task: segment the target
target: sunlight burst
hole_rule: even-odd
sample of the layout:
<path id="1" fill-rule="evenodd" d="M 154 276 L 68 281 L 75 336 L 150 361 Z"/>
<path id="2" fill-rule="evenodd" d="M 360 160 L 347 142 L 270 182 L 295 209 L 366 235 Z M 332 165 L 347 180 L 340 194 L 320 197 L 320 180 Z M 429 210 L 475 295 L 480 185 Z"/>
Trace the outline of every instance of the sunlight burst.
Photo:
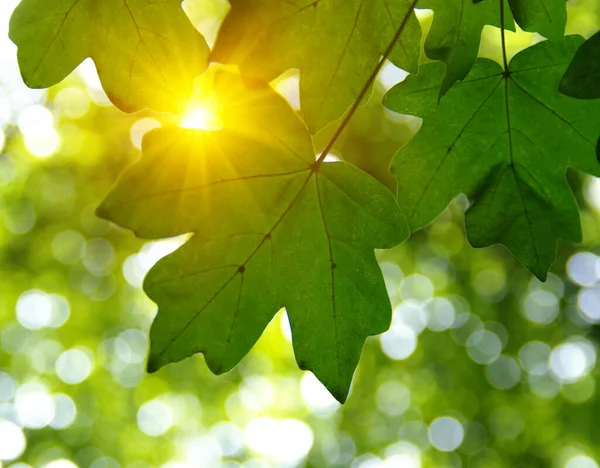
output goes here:
<path id="1" fill-rule="evenodd" d="M 207 131 L 213 131 L 221 129 L 222 125 L 214 109 L 208 104 L 199 105 L 195 104 L 188 109 L 183 116 L 180 122 L 180 127 L 187 128 L 199 129 Z"/>

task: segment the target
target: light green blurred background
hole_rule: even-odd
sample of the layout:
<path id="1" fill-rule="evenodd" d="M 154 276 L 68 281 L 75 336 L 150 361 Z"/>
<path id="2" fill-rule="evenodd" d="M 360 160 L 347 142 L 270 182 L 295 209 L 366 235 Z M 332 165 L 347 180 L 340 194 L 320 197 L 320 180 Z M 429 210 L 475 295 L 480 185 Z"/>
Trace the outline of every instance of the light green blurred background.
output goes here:
<path id="1" fill-rule="evenodd" d="M 47 91 L 27 90 L 19 78 L 15 48 L 7 38 L 8 21 L 16 0 L 0 1 L 0 467 L 94 468 L 211 467 L 493 468 L 508 467 L 598 468 L 600 461 L 600 391 L 597 387 L 600 303 L 600 180 L 573 173 L 569 176 L 581 206 L 586 242 L 579 246 L 560 245 L 558 260 L 546 284 L 539 283 L 501 247 L 475 250 L 465 240 L 462 215 L 466 202 L 460 198 L 432 225 L 398 248 L 378 254 L 395 310 L 391 330 L 368 341 L 347 402 L 342 408 L 310 373 L 299 371 L 292 356 L 288 321 L 281 311 L 252 351 L 235 370 L 221 377 L 212 376 L 200 355 L 146 376 L 147 332 L 156 308 L 141 292 L 142 277 L 155 262 L 181 244 L 183 238 L 147 243 L 93 216 L 95 208 L 123 168 L 139 158 L 141 135 L 152 127 L 177 123 L 177 116 L 147 112 L 127 116 L 111 106 L 101 88 L 92 62 L 86 62 L 63 83 Z M 419 119 L 387 113 L 379 103 L 383 91 L 404 77 L 404 72 L 387 65 L 370 104 L 361 109 L 333 152 L 394 186 L 386 168 L 392 155 L 419 128 Z M 185 10 L 211 43 L 228 8 L 224 0 L 187 0 Z M 600 5 L 592 0 L 570 2 L 569 32 L 590 35 L 600 27 Z M 499 58 L 498 29 L 484 31 L 481 55 Z M 291 73 L 274 84 L 297 107 L 297 76 Z M 541 38 L 523 32 L 507 35 L 511 54 Z M 316 146 L 323 146 L 335 125 L 316 137 Z M 431 24 L 431 13 L 419 12 L 424 28 Z"/>

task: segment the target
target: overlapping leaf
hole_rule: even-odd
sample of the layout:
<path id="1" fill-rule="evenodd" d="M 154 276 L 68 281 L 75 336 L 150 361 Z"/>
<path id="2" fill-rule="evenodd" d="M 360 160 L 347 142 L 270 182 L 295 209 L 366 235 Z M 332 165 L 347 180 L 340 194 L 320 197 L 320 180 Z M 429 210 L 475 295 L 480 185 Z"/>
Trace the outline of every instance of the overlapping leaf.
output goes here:
<path id="1" fill-rule="evenodd" d="M 536 32 L 550 39 L 555 40 L 562 38 L 565 32 L 567 17 L 566 0 L 509 0 L 510 5 L 516 21 L 522 29 L 531 32 Z M 486 0 L 489 1 L 497 1 L 495 0 Z"/>
<path id="2" fill-rule="evenodd" d="M 565 94 L 572 97 L 586 99 L 593 99 L 600 98 L 600 33 L 597 33 L 585 42 L 578 50 L 573 60 L 562 79 L 560 85 L 560 91 Z"/>
<path id="3" fill-rule="evenodd" d="M 139 110 L 145 107 L 163 111 L 176 110 L 183 106 L 190 94 L 194 77 L 206 69 L 209 50 L 203 38 L 192 25 L 181 8 L 181 0 L 165 0 L 158 2 L 151 0 L 24 0 L 16 8 L 10 22 L 10 37 L 18 47 L 19 66 L 25 83 L 31 88 L 44 88 L 59 83 L 86 58 L 91 57 L 95 63 L 105 91 L 115 105 L 126 112 Z"/>
<path id="4" fill-rule="evenodd" d="M 202 351 L 210 368 L 218 374 L 230 370 L 247 353 L 277 311 L 285 306 L 291 322 L 295 355 L 301 369 L 311 369 L 339 401 L 344 401 L 366 336 L 386 331 L 390 321 L 390 306 L 373 248 L 388 248 L 407 238 L 407 224 L 391 192 L 366 174 L 347 163 L 317 163 L 309 132 L 285 101 L 264 83 L 244 82 L 236 75 L 222 72 L 216 76 L 218 100 L 228 105 L 221 113 L 224 129 L 213 132 L 175 128 L 155 130 L 143 140 L 143 159 L 126 173 L 98 210 L 100 215 L 136 232 L 143 238 L 163 238 L 190 232 L 195 234 L 182 248 L 159 262 L 148 274 L 144 286 L 148 296 L 159 305 L 159 312 L 151 331 L 150 371 Z"/>
<path id="5" fill-rule="evenodd" d="M 416 72 L 418 66 L 421 32 L 417 19 L 410 11 L 413 2 L 409 0 L 232 0 L 232 8 L 223 25 L 213 51 L 215 61 L 237 64 L 245 76 L 258 77 L 269 81 L 289 68 L 300 68 L 300 89 L 302 110 L 309 127 L 313 133 L 340 116 L 353 102 L 406 16 L 410 16 L 400 39 L 389 58 L 396 65 L 410 72 Z"/>
<path id="6" fill-rule="evenodd" d="M 496 62 L 480 58 L 466 79 L 450 90 L 435 112 L 414 104 L 422 93 L 431 102 L 432 90 L 442 82 L 440 64 L 424 65 L 419 74 L 392 89 L 386 97 L 386 105 L 399 112 L 425 115 L 423 127 L 395 158 L 391 168 L 399 181 L 399 198 L 413 230 L 423 227 L 436 217 L 456 195 L 464 192 L 472 202 L 466 216 L 467 235 L 474 246 L 485 246 L 497 243 L 505 244 L 536 276 L 543 279 L 555 258 L 557 240 L 580 241 L 581 233 L 578 208 L 566 180 L 566 167 L 572 167 L 600 177 L 600 167 L 596 153 L 596 145 L 600 131 L 600 107 L 597 102 L 576 100 L 557 93 L 558 83 L 575 51 L 583 41 L 580 36 L 569 36 L 558 42 L 542 42 L 518 54 L 510 63 L 510 73 L 505 73 Z"/>
<path id="7" fill-rule="evenodd" d="M 421 8 L 433 9 L 434 13 L 434 18 L 431 29 L 425 41 L 425 53 L 430 58 L 446 62 L 446 74 L 440 86 L 440 94 L 444 95 L 456 81 L 461 80 L 466 76 L 476 60 L 479 48 L 482 30 L 485 25 L 501 26 L 500 3 L 496 0 L 488 0 L 477 2 L 470 0 L 421 0 L 418 5 Z M 505 28 L 514 29 L 514 22 L 507 7 L 505 13 Z"/>

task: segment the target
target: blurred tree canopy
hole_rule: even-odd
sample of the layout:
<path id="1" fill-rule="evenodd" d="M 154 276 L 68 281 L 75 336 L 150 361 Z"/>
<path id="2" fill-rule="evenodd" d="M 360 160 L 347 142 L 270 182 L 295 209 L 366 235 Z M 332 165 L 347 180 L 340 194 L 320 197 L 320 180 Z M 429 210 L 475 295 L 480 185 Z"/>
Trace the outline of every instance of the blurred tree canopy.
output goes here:
<path id="1" fill-rule="evenodd" d="M 390 330 L 366 341 L 346 404 L 340 405 L 312 373 L 298 370 L 293 352 L 288 317 L 280 310 L 247 356 L 231 372 L 215 377 L 200 354 L 147 375 L 148 333 L 157 308 L 141 291 L 143 277 L 156 262 L 182 245 L 189 236 L 147 242 L 94 214 L 97 207 L 123 171 L 141 158 L 141 136 L 151 129 L 181 124 L 179 115 L 146 110 L 125 115 L 112 105 L 90 59 L 49 90 L 28 90 L 19 74 L 16 46 L 8 39 L 8 21 L 18 1 L 6 0 L 0 4 L 0 396 L 0 466 L 64 468 L 305 467 L 493 468 L 508 467 L 598 468 L 600 461 L 600 393 L 596 390 L 600 308 L 600 179 L 574 171 L 568 177 L 582 213 L 583 244 L 563 244 L 546 282 L 539 281 L 502 246 L 473 249 L 464 234 L 466 199 L 460 196 L 432 223 L 395 248 L 376 252 L 393 310 Z M 394 155 L 421 127 L 421 119 L 392 112 L 381 104 L 383 95 L 407 74 L 388 62 L 380 72 L 368 103 L 358 109 L 328 155 L 354 164 L 395 191 L 396 181 L 387 170 Z M 185 0 L 184 11 L 211 47 L 230 8 L 226 0 Z M 569 1 L 567 31 L 589 37 L 600 27 L 599 6 L 594 0 Z M 278 63 L 263 73 L 296 110 L 300 109 L 298 73 L 284 71 Z M 497 27 L 484 25 L 478 55 L 503 63 L 502 48 Z M 540 35 L 519 30 L 505 33 L 508 57 L 541 40 Z M 316 154 L 326 149 L 340 122 L 324 125 L 314 120 Z M 427 34 L 436 18 L 430 10 L 417 10 L 425 51 Z M 404 57 L 406 69 L 411 69 L 410 57 Z"/>

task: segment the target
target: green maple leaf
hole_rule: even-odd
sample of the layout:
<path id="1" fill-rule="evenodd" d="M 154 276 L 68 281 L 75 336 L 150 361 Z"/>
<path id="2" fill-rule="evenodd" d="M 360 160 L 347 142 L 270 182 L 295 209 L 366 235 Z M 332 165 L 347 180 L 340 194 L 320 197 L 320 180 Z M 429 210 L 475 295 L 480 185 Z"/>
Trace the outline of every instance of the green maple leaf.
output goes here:
<path id="1" fill-rule="evenodd" d="M 192 25 L 181 8 L 181 0 L 165 0 L 158 2 L 151 0 L 24 0 L 16 7 L 10 22 L 10 37 L 18 47 L 18 59 L 24 82 L 31 88 L 46 88 L 60 82 L 89 56 L 94 60 L 105 91 L 113 103 L 122 110 L 129 112 L 147 107 L 163 111 L 178 110 L 184 105 L 191 92 L 194 77 L 206 69 L 209 51 L 205 40 Z"/>
<path id="2" fill-rule="evenodd" d="M 516 21 L 522 29 L 532 32 L 537 32 L 546 37 L 553 40 L 558 40 L 563 37 L 565 30 L 567 18 L 566 0 L 509 0 L 510 5 Z"/>
<path id="3" fill-rule="evenodd" d="M 600 33 L 597 33 L 589 39 L 579 48 L 561 81 L 559 90 L 568 96 L 585 99 L 593 99 L 600 98 Z"/>
<path id="4" fill-rule="evenodd" d="M 441 101 L 437 111 L 413 105 L 422 93 L 430 103 L 432 90 L 441 85 L 440 64 L 424 65 L 418 74 L 390 90 L 384 103 L 394 111 L 425 115 L 423 127 L 410 142 L 400 150 L 392 164 L 392 169 L 399 181 L 399 197 L 412 229 L 421 228 L 431 221 L 461 192 L 469 197 L 471 205 L 466 214 L 466 229 L 470 241 L 476 248 L 501 242 L 538 277 L 543 280 L 555 258 L 557 240 L 580 242 L 581 234 L 578 206 L 566 180 L 568 166 L 600 177 L 600 165 L 596 157 L 596 144 L 600 130 L 600 107 L 596 102 L 582 101 L 560 95 L 557 91 L 558 82 L 582 39 L 578 36 L 569 36 L 558 42 L 542 42 L 519 53 L 511 62 L 507 73 L 495 62 L 480 58 L 466 79 L 456 84 Z"/>
<path id="5" fill-rule="evenodd" d="M 465 78 L 477 58 L 483 26 L 488 25 L 500 27 L 500 4 L 497 0 L 476 2 L 472 0 L 420 0 L 419 8 L 433 9 L 434 13 L 434 18 L 431 29 L 425 41 L 425 53 L 431 59 L 443 61 L 446 65 L 446 74 L 440 88 L 440 95 L 445 94 L 455 82 Z M 507 8 L 505 12 L 505 24 L 507 29 L 512 29 L 514 22 Z"/>
<path id="6" fill-rule="evenodd" d="M 260 78 L 269 81 L 291 68 L 300 68 L 300 91 L 302 112 L 313 134 L 327 124 L 341 116 L 354 100 L 412 7 L 412 0 L 301 0 L 293 2 L 276 0 L 232 0 L 232 8 L 223 25 L 213 51 L 213 59 L 220 62 L 238 64 L 243 75 Z M 416 17 L 411 13 L 406 24 L 405 30 L 389 58 L 396 65 L 410 72 L 416 72 L 419 61 L 421 29 Z"/>
<path id="7" fill-rule="evenodd" d="M 182 248 L 159 262 L 148 274 L 143 288 L 158 305 L 160 310 L 151 330 L 150 371 L 202 351 L 211 370 L 218 374 L 229 370 L 247 353 L 277 311 L 285 306 L 290 317 L 296 358 L 301 368 L 313 371 L 339 401 L 344 401 L 366 336 L 384 332 L 390 324 L 391 309 L 373 248 L 388 248 L 401 242 L 408 236 L 407 224 L 392 194 L 384 186 L 348 163 L 317 163 L 309 132 L 288 104 L 266 84 L 244 81 L 234 74 L 222 72 L 215 77 L 219 101 L 228 107 L 222 111 L 223 130 L 212 132 L 175 128 L 155 130 L 143 139 L 143 159 L 127 172 L 99 208 L 99 214 L 145 238 L 163 238 L 191 232 L 195 235 Z"/>

